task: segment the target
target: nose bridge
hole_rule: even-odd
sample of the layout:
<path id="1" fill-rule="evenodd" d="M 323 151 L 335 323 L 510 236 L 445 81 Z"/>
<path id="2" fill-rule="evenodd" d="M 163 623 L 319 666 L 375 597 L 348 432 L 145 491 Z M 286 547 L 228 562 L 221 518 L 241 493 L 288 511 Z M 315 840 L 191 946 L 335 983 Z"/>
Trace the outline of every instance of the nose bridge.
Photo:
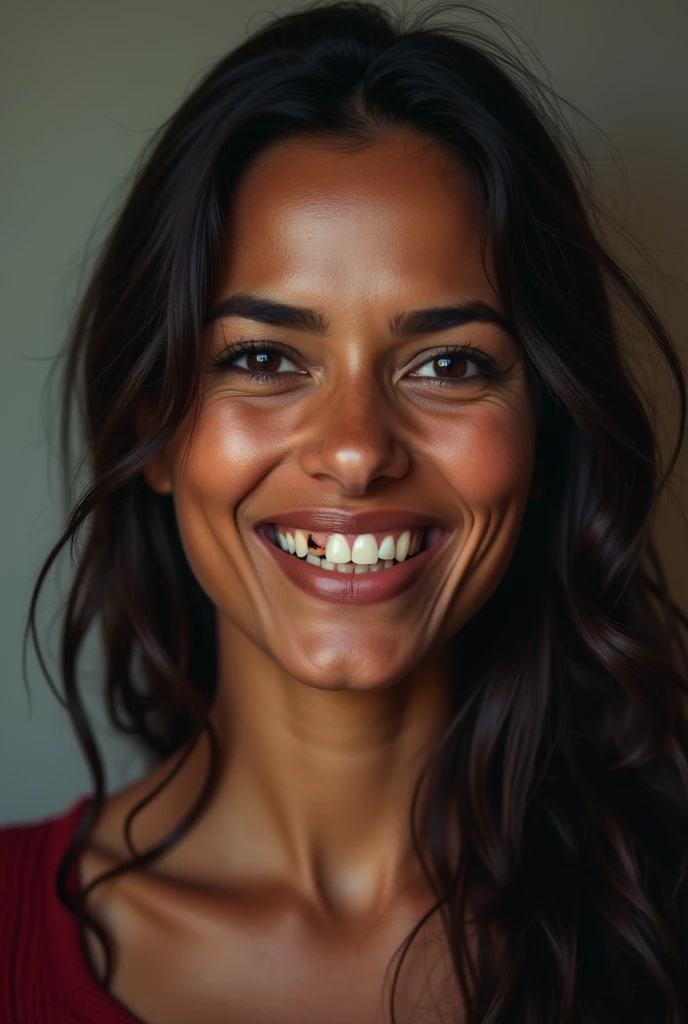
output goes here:
<path id="1" fill-rule="evenodd" d="M 309 419 L 309 437 L 301 452 L 301 466 L 308 474 L 317 475 L 324 474 L 335 478 L 343 489 L 352 493 L 363 493 L 375 479 L 382 477 L 398 478 L 408 470 L 409 459 L 394 406 L 369 368 L 367 372 L 351 372 L 319 400 Z"/>

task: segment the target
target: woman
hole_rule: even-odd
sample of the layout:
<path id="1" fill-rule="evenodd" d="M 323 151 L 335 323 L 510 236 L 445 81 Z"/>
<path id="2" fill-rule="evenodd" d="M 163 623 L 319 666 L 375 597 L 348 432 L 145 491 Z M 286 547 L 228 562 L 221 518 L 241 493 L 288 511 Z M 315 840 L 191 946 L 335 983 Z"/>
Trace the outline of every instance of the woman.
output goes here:
<path id="1" fill-rule="evenodd" d="M 94 790 L 56 818 L 3 829 L 4 1020 L 121 1024 L 425 1022 L 673 1022 L 688 1020 L 685 852 L 688 826 L 685 617 L 672 600 L 649 532 L 659 492 L 674 466 L 685 426 L 685 372 L 658 316 L 602 242 L 571 141 L 553 115 L 546 92 L 507 49 L 456 22 L 432 24 L 436 12 L 481 10 L 464 4 L 431 9 L 406 26 L 372 4 L 322 2 L 273 20 L 217 64 L 160 131 L 143 162 L 82 299 L 65 363 L 63 438 L 67 466 L 73 396 L 79 396 L 92 477 L 36 581 L 28 623 L 35 641 L 36 597 L 59 551 L 79 538 L 75 576 L 65 611 L 61 665 L 66 706 L 93 773 Z M 111 720 L 156 758 L 150 775 L 106 796 L 101 758 L 77 686 L 77 657 L 92 624 L 101 630 Z M 660 474 L 656 437 L 620 348 L 618 299 L 639 319 L 673 376 L 680 398 L 680 437 L 665 475 Z"/>

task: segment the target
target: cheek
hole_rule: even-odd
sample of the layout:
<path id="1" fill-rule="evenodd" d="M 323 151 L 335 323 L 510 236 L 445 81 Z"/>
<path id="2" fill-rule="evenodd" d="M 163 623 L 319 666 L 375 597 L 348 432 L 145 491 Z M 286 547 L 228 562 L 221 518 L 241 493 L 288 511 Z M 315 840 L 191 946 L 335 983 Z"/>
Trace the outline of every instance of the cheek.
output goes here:
<path id="1" fill-rule="evenodd" d="M 270 427 L 270 418 L 260 414 L 258 408 L 229 402 L 225 397 L 223 401 L 210 399 L 202 409 L 191 435 L 191 418 L 181 428 L 172 447 L 172 456 L 176 514 L 181 540 L 188 562 L 202 589 L 217 606 L 230 609 L 239 620 L 251 600 L 243 585 L 250 574 L 245 547 L 237 529 L 242 503 L 272 471 L 281 458 L 280 436 L 284 440 L 285 432 Z"/>
<path id="2" fill-rule="evenodd" d="M 433 448 L 435 461 L 444 465 L 444 474 L 465 505 L 478 511 L 481 507 L 496 509 L 527 495 L 532 476 L 534 438 L 525 418 L 514 415 L 504 415 L 504 410 L 485 408 L 447 428 Z"/>
<path id="3" fill-rule="evenodd" d="M 177 447 L 178 498 L 206 506 L 218 504 L 230 515 L 243 496 L 250 492 L 279 459 L 280 438 L 284 438 L 284 432 L 271 429 L 271 417 L 260 416 L 260 410 L 243 407 L 238 403 L 211 401 L 199 417 L 187 458 L 187 466 L 182 470 L 181 462 L 186 438 Z"/>

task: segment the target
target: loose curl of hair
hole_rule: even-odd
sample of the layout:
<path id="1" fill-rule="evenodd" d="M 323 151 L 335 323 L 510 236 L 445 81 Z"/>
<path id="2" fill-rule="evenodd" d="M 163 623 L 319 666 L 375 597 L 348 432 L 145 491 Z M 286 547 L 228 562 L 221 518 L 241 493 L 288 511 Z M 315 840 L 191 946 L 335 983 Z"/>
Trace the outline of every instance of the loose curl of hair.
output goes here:
<path id="1" fill-rule="evenodd" d="M 461 672 L 454 662 L 451 717 L 418 782 L 410 810 L 409 832 L 437 901 L 400 947 L 390 997 L 391 1022 L 401 962 L 425 921 L 439 913 L 470 1024 L 679 1024 L 688 1020 L 688 729 L 688 659 L 680 629 L 688 620 L 673 599 L 650 530 L 660 496 L 676 465 L 686 428 L 686 373 L 659 315 L 603 240 L 602 223 L 614 221 L 593 196 L 589 166 L 545 85 L 513 48 L 458 18 L 436 23 L 439 14 L 478 13 L 507 30 L 478 3 L 439 3 L 409 17 L 366 2 L 317 2 L 270 21 L 216 63 L 151 138 L 79 300 L 63 354 L 60 442 L 65 467 L 70 466 L 72 416 L 77 409 L 91 481 L 77 500 L 70 499 L 64 530 L 43 564 L 33 590 L 22 645 L 31 637 L 50 687 L 67 710 L 92 775 L 95 793 L 59 865 L 54 886 L 61 903 L 100 938 L 106 952 L 106 991 L 113 975 L 110 939 L 85 906 L 94 885 L 147 864 L 171 847 L 200 816 L 215 788 L 220 748 L 208 715 L 216 689 L 215 608 L 187 565 L 170 495 L 158 495 L 143 481 L 142 468 L 169 442 L 189 409 L 197 417 L 203 330 L 220 281 L 231 193 L 254 156 L 269 145 L 300 135 L 355 149 L 373 144 L 391 130 L 417 131 L 456 153 L 479 198 L 499 293 L 542 394 L 535 471 L 545 482 L 545 498 L 528 506 L 512 561 L 494 594 L 461 630 Z M 123 831 L 133 859 L 100 876 L 72 899 L 66 881 L 100 814 L 105 796 L 103 766 L 77 682 L 76 658 L 92 625 L 101 631 L 108 720 L 155 758 L 181 757 L 168 778 L 131 811 Z M 680 402 L 679 435 L 666 471 L 661 473 L 658 438 L 621 348 L 626 313 L 669 369 Z M 139 853 L 131 840 L 132 817 L 173 778 L 204 733 L 210 742 L 211 766 L 199 801 L 163 841 Z M 46 575 L 68 541 L 74 573 L 65 607 L 60 646 L 61 694 L 50 677 L 37 636 L 35 607 Z M 461 851 L 454 863 L 448 822 L 453 812 L 461 823 Z M 143 432 L 135 430 L 135 413 L 144 397 L 155 413 Z M 427 806 L 418 814 L 420 781 L 427 782 Z M 477 940 L 475 956 L 466 939 L 468 921 Z"/>

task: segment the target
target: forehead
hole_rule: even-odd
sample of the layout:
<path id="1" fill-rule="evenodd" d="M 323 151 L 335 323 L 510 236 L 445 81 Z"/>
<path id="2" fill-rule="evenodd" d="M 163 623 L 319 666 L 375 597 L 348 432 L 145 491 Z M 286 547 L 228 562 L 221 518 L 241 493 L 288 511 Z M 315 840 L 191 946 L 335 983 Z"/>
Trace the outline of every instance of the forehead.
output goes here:
<path id="1" fill-rule="evenodd" d="M 420 136 L 398 134 L 356 151 L 346 151 L 321 140 L 296 139 L 279 143 L 262 152 L 249 167 L 233 193 L 229 219 L 229 246 L 224 277 L 227 286 L 253 288 L 284 287 L 297 291 L 367 296 L 379 299 L 415 289 L 456 296 L 464 292 L 495 298 L 482 266 L 480 251 L 480 209 L 457 158 Z"/>

